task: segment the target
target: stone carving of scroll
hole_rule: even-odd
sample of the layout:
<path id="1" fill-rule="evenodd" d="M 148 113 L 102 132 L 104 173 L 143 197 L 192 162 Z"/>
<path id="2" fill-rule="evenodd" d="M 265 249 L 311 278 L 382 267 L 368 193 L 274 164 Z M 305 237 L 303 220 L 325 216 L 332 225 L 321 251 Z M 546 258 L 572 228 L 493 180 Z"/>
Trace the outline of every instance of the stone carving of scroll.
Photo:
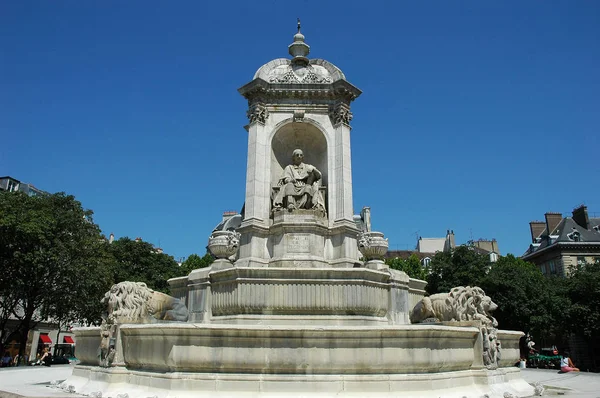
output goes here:
<path id="1" fill-rule="evenodd" d="M 110 317 L 102 321 L 101 328 L 101 338 L 99 360 L 99 365 L 103 367 L 110 367 L 116 354 L 115 339 L 117 331 L 117 326 L 114 322 L 114 318 Z"/>
<path id="2" fill-rule="evenodd" d="M 498 307 L 480 287 L 454 287 L 449 293 L 441 293 L 426 297 L 417 303 L 409 315 L 411 323 L 416 323 L 436 321 L 481 321 L 480 329 L 483 339 L 483 361 L 486 367 L 495 369 L 500 358 L 500 343 L 497 339 L 497 320 L 490 314 Z"/>

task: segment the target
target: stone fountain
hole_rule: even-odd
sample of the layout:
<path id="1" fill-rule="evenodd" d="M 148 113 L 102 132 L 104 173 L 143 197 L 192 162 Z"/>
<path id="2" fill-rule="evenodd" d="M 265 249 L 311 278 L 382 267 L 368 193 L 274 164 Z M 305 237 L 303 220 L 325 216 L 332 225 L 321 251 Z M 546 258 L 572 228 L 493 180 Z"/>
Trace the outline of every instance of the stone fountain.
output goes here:
<path id="1" fill-rule="evenodd" d="M 520 332 L 498 330 L 491 313 L 494 303 L 478 288 L 464 287 L 439 297 L 424 298 L 425 282 L 409 278 L 405 273 L 388 268 L 382 260 L 389 244 L 381 232 L 372 231 L 368 208 L 358 217 L 353 212 L 350 136 L 351 104 L 362 92 L 347 81 L 340 68 L 325 60 L 308 58 L 309 49 L 299 28 L 288 51 L 292 57 L 275 59 L 258 68 L 253 80 L 238 90 L 248 101 L 248 150 L 245 203 L 238 224 L 213 230 L 207 245 L 217 259 L 211 267 L 192 271 L 188 276 L 169 280 L 173 298 L 131 282 L 116 285 L 106 294 L 107 315 L 102 326 L 76 329 L 78 364 L 63 388 L 92 396 L 166 397 L 317 396 L 419 397 L 474 397 L 531 396 L 534 390 L 521 379 L 518 367 Z"/>

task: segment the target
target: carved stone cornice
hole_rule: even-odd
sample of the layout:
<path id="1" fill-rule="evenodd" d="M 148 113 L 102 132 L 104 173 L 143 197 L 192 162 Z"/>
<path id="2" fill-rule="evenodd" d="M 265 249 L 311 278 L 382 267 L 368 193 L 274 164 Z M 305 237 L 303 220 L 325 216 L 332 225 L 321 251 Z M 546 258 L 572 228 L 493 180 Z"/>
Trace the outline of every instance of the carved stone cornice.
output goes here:
<path id="1" fill-rule="evenodd" d="M 283 84 L 274 84 L 267 82 L 260 78 L 257 78 L 239 89 L 240 94 L 246 98 L 250 104 L 254 103 L 258 98 L 266 103 L 276 103 L 286 99 L 302 99 L 336 101 L 343 101 L 349 103 L 361 95 L 362 92 L 357 88 L 345 80 L 339 80 L 332 83 L 325 84 L 303 84 L 299 83 Z"/>

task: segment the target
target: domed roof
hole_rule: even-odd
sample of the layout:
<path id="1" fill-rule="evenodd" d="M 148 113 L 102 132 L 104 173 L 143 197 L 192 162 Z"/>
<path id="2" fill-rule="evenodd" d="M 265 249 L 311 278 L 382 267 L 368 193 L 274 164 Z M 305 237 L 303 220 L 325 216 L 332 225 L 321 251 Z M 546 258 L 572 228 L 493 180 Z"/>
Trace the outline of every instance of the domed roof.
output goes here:
<path id="1" fill-rule="evenodd" d="M 315 84 L 332 83 L 339 80 L 345 80 L 345 76 L 340 69 L 328 61 L 321 59 L 312 59 L 308 61 L 308 64 L 304 63 L 294 63 L 291 59 L 280 58 L 271 61 L 260 67 L 254 75 L 254 79 L 259 78 L 269 83 L 300 84 Z"/>
<path id="2" fill-rule="evenodd" d="M 293 43 L 288 46 L 289 53 L 294 57 L 291 59 L 279 58 L 271 61 L 260 67 L 254 75 L 254 79 L 259 78 L 269 83 L 294 84 L 323 84 L 332 83 L 339 80 L 345 80 L 345 76 L 340 69 L 328 61 L 321 59 L 310 59 L 306 58 L 311 48 L 304 42 L 304 36 L 300 31 L 300 21 L 298 21 L 298 31 L 294 36 Z"/>

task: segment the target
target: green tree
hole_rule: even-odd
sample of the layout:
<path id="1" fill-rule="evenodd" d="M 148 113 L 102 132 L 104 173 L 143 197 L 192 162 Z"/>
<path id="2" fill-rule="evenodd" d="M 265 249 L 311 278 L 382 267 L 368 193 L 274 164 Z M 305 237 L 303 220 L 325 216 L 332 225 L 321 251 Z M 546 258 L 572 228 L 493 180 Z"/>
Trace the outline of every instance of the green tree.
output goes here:
<path id="1" fill-rule="evenodd" d="M 210 266 L 214 260 L 213 256 L 207 252 L 202 258 L 197 254 L 192 254 L 181 264 L 179 276 L 185 276 L 189 275 L 189 273 L 195 269 L 204 268 Z"/>
<path id="2" fill-rule="evenodd" d="M 28 333 L 38 322 L 49 319 L 56 320 L 78 320 L 85 323 L 98 322 L 99 306 L 98 299 L 110 286 L 110 269 L 112 262 L 106 254 L 106 242 L 102 237 L 98 226 L 93 223 L 91 211 L 83 209 L 80 203 L 72 196 L 61 193 L 51 195 L 31 197 L 19 192 L 0 192 L 0 263 L 4 272 L 0 283 L 0 296 L 8 300 L 3 300 L 2 316 L 15 316 L 20 321 L 21 341 L 21 357 L 25 348 Z"/>
<path id="3" fill-rule="evenodd" d="M 425 280 L 428 273 L 428 269 L 422 265 L 420 260 L 418 256 L 413 253 L 407 259 L 395 258 L 389 258 L 384 261 L 390 268 L 402 271 L 404 271 L 409 277 L 417 279 Z"/>
<path id="4" fill-rule="evenodd" d="M 600 262 L 578 265 L 572 272 L 568 280 L 568 289 L 569 305 L 564 307 L 563 311 L 568 311 L 566 315 L 567 329 L 571 332 L 579 335 L 588 339 L 596 339 L 600 338 Z"/>
<path id="5" fill-rule="evenodd" d="M 561 278 L 546 278 L 536 266 L 509 254 L 499 258 L 479 284 L 498 306 L 494 315 L 502 329 L 526 331 L 542 341 L 550 340 L 555 341 L 556 336 L 561 336 L 563 324 L 561 307 L 565 304 L 564 299 L 565 280 Z"/>
<path id="6" fill-rule="evenodd" d="M 460 246 L 450 252 L 438 252 L 433 258 L 430 265 L 431 271 L 427 276 L 427 283 L 426 290 L 429 294 L 433 294 L 443 292 L 449 292 L 453 287 L 460 286 L 477 286 L 490 268 L 490 264 L 488 256 L 479 253 L 467 246 Z"/>
<path id="7" fill-rule="evenodd" d="M 115 241 L 109 245 L 111 253 L 115 261 L 115 265 L 113 279 L 114 283 L 125 281 L 145 282 L 151 289 L 167 293 L 169 292 L 168 279 L 179 276 L 179 266 L 172 256 L 163 253 L 159 253 L 150 243 L 140 240 L 132 240 L 126 236 Z"/>

